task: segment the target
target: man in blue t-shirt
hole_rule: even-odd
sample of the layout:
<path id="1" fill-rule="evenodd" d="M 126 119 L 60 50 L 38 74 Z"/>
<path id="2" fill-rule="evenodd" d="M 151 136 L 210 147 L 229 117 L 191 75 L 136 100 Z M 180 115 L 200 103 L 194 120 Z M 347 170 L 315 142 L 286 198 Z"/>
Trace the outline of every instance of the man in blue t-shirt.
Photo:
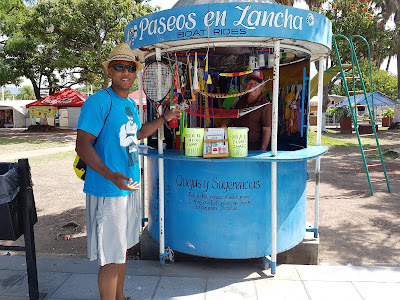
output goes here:
<path id="1" fill-rule="evenodd" d="M 139 189 L 140 173 L 138 161 L 138 140 L 148 137 L 166 122 L 175 119 L 180 119 L 182 113 L 176 109 L 169 110 L 164 116 L 142 125 L 139 118 L 136 103 L 128 98 L 129 90 L 135 80 L 136 72 L 142 70 L 142 65 L 135 60 L 135 55 L 128 45 L 123 43 L 118 45 L 111 51 L 109 60 L 103 63 L 112 81 L 111 87 L 106 88 L 91 96 L 86 100 L 82 108 L 78 123 L 76 146 L 76 152 L 87 165 L 87 170 L 84 187 L 86 198 L 87 233 L 88 255 L 91 260 L 98 259 L 100 266 L 98 277 L 98 284 L 101 299 L 112 299 L 121 300 L 126 299 L 123 293 L 123 286 L 126 268 L 126 251 L 139 242 L 140 219 L 139 200 Z"/>

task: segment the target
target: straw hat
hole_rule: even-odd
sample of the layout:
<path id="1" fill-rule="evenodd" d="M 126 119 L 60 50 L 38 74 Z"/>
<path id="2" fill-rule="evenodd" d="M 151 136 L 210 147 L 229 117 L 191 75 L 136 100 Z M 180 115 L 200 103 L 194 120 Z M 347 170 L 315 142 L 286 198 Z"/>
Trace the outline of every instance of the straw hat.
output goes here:
<path id="1" fill-rule="evenodd" d="M 131 61 L 135 63 L 137 71 L 139 71 L 143 68 L 142 64 L 137 61 L 136 60 L 134 51 L 130 49 L 129 45 L 125 43 L 123 43 L 116 45 L 111 51 L 109 56 L 109 60 L 102 63 L 103 66 L 107 69 L 111 61 L 119 60 L 126 61 Z"/>

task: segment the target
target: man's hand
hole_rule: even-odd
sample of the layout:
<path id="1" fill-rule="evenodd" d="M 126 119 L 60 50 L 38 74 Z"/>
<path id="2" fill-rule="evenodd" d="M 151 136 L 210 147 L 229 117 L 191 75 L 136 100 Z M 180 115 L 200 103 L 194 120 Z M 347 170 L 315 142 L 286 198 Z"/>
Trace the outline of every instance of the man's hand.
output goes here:
<path id="1" fill-rule="evenodd" d="M 149 136 L 152 134 L 165 123 L 162 117 L 160 117 L 148 123 L 143 124 L 140 130 L 137 131 L 137 136 L 138 140 L 140 140 Z M 182 114 L 180 110 L 175 108 L 173 108 L 167 112 L 164 116 L 166 120 L 168 122 L 175 118 L 180 119 Z"/>
<path id="2" fill-rule="evenodd" d="M 138 182 L 133 182 L 132 178 L 130 178 L 124 175 L 124 174 L 120 172 L 116 172 L 112 174 L 111 178 L 108 179 L 115 184 L 120 190 L 139 190 L 140 188 L 140 186 Z"/>
<path id="3" fill-rule="evenodd" d="M 169 121 L 170 121 L 175 118 L 179 120 L 180 119 L 182 115 L 181 110 L 174 108 L 170 109 L 164 116 L 168 122 Z"/>

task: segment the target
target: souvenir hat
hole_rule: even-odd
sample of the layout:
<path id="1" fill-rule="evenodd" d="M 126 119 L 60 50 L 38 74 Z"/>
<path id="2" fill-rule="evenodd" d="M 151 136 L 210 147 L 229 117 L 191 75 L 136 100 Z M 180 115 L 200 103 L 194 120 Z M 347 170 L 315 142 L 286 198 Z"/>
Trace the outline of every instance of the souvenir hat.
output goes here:
<path id="1" fill-rule="evenodd" d="M 253 80 L 254 80 L 260 83 L 264 80 L 264 76 L 263 72 L 262 72 L 258 70 L 252 73 L 248 75 L 247 74 L 246 81 Z"/>
<path id="2" fill-rule="evenodd" d="M 135 59 L 135 55 L 134 51 L 130 49 L 129 45 L 125 43 L 123 43 L 116 45 L 111 51 L 109 56 L 109 60 L 106 61 L 101 64 L 107 69 L 111 61 L 121 60 L 124 61 L 131 61 L 135 63 L 137 71 L 139 71 L 143 68 L 141 63 L 140 63 Z"/>

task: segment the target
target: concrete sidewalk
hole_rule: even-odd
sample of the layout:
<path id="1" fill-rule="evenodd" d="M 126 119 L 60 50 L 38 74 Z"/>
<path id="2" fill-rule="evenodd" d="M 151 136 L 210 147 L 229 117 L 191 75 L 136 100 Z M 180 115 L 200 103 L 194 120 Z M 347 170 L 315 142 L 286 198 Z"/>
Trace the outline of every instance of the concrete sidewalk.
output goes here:
<path id="1" fill-rule="evenodd" d="M 299 300 L 306 299 L 319 300 L 336 299 L 341 300 L 374 299 L 400 299 L 400 267 L 317 266 L 313 265 L 281 265 L 277 267 L 277 272 L 273 277 L 269 270 L 263 271 L 260 264 L 256 263 L 252 260 L 244 261 L 219 261 L 211 260 L 204 262 L 179 262 L 169 265 L 161 265 L 156 261 L 135 261 L 128 261 L 125 285 L 125 294 L 135 299 L 205 299 L 209 300 L 236 299 L 292 299 Z M 98 299 L 97 282 L 98 264 L 84 259 L 58 258 L 37 258 L 40 298 L 47 300 L 65 299 Z M 28 299 L 28 289 L 25 256 L 0 256 L 0 300 Z"/>

